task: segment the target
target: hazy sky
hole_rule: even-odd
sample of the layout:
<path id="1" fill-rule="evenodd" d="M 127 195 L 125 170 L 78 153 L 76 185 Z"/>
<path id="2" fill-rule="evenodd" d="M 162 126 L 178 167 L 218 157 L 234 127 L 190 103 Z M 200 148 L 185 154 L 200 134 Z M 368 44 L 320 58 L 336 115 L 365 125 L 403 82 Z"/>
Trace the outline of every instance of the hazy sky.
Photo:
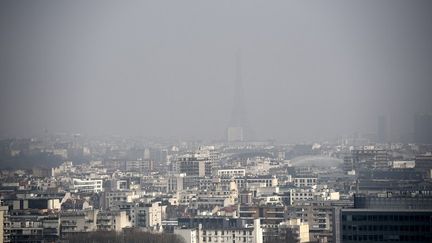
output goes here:
<path id="1" fill-rule="evenodd" d="M 236 53 L 241 51 L 244 94 L 248 122 L 258 139 L 274 138 L 283 141 L 297 141 L 323 138 L 356 132 L 375 132 L 378 114 L 388 116 L 393 133 L 411 133 L 414 112 L 432 112 L 432 3 L 427 1 L 185 1 L 0 1 L 0 136 L 31 136 L 42 132 L 45 128 L 52 132 L 80 132 L 86 134 L 109 134 L 212 139 L 223 139 L 231 115 L 235 74 Z"/>

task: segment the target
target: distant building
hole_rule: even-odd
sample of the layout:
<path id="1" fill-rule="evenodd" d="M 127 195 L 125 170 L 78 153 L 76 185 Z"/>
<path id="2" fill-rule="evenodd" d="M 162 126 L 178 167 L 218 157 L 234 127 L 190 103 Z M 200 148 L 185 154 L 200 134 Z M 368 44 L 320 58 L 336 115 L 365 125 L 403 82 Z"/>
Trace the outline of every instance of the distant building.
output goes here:
<path id="1" fill-rule="evenodd" d="M 317 178 L 315 177 L 297 177 L 295 178 L 294 179 L 294 185 L 297 187 L 309 187 L 316 186 L 317 184 Z"/>
<path id="2" fill-rule="evenodd" d="M 228 142 L 242 142 L 244 138 L 243 135 L 243 127 L 228 127 L 227 130 L 227 138 Z"/>
<path id="3" fill-rule="evenodd" d="M 387 118 L 384 116 L 380 116 L 378 117 L 377 130 L 377 142 L 380 143 L 387 143 L 388 141 L 388 137 Z"/>
<path id="4" fill-rule="evenodd" d="M 224 187 L 228 187 L 232 180 L 234 181 L 239 189 L 248 189 L 260 187 L 278 187 L 278 180 L 276 177 L 269 175 L 265 176 L 254 176 L 238 177 L 230 178 L 232 177 L 209 178 L 201 178 L 199 181 L 199 190 L 207 190 L 211 189 L 215 182 L 222 184 Z M 253 195 L 256 196 L 256 194 Z"/>
<path id="5" fill-rule="evenodd" d="M 51 175 L 51 170 L 53 169 L 49 168 L 33 167 L 32 170 L 32 174 L 36 177 L 50 177 Z"/>
<path id="6" fill-rule="evenodd" d="M 154 162 L 151 160 L 147 159 L 145 160 L 138 160 L 126 161 L 125 164 L 125 171 L 131 171 L 143 173 L 147 173 L 148 174 L 153 171 L 154 167 Z"/>
<path id="7" fill-rule="evenodd" d="M 246 174 L 246 170 L 244 169 L 221 169 L 217 170 L 217 175 L 221 177 L 244 177 Z"/>
<path id="8" fill-rule="evenodd" d="M 79 192 L 96 193 L 103 191 L 102 184 L 102 180 L 95 179 L 97 180 L 89 179 L 80 179 L 74 178 L 73 181 L 72 185 L 72 189 L 73 189 Z"/>
<path id="9" fill-rule="evenodd" d="M 416 116 L 415 114 L 414 125 L 414 143 L 421 144 L 432 144 L 432 114 L 417 114 Z"/>
<path id="10" fill-rule="evenodd" d="M 284 196 L 286 197 L 286 200 L 284 200 L 287 205 L 292 205 L 296 202 L 301 201 L 310 201 L 315 200 L 326 201 L 330 201 L 339 200 L 340 198 L 340 194 L 331 189 L 320 187 L 316 188 L 294 188 L 287 190 L 289 191 L 284 192 Z"/>
<path id="11" fill-rule="evenodd" d="M 186 176 L 185 172 L 180 174 L 176 174 L 171 176 L 167 178 L 167 192 L 178 192 L 189 189 L 196 188 L 199 186 L 199 177 L 197 176 Z"/>
<path id="12" fill-rule="evenodd" d="M 354 149 L 350 151 L 351 152 L 344 157 L 344 169 L 346 172 L 351 171 L 356 171 L 360 169 L 369 169 L 386 168 L 390 167 L 389 164 L 389 156 L 387 150 L 379 149 L 372 147 L 366 146 L 360 149 Z"/>
<path id="13" fill-rule="evenodd" d="M 178 167 L 179 173 L 184 173 L 188 176 L 197 176 L 202 177 L 207 176 L 211 176 L 212 172 L 212 167 L 213 163 L 214 162 L 209 159 L 208 155 L 195 153 L 196 154 L 190 154 L 184 155 L 179 157 L 177 163 L 178 163 Z"/>

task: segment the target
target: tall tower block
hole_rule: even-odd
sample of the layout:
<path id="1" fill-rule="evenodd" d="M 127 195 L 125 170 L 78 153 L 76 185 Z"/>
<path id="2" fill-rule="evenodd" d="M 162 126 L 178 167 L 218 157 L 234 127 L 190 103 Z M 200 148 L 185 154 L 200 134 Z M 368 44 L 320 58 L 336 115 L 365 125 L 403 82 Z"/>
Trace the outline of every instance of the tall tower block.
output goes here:
<path id="1" fill-rule="evenodd" d="M 377 142 L 382 143 L 386 143 L 388 142 L 388 138 L 387 117 L 382 115 L 378 117 L 377 126 Z"/>

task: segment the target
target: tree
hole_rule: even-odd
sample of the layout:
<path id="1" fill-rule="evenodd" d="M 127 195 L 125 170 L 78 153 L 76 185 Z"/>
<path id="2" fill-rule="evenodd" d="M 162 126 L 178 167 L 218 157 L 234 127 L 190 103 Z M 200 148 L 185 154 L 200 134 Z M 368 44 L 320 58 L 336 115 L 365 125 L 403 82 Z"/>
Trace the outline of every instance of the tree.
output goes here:
<path id="1" fill-rule="evenodd" d="M 153 233 L 145 232 L 134 230 L 129 230 L 121 233 L 110 231 L 101 231 L 85 233 L 80 233 L 72 234 L 66 237 L 66 242 L 71 243 L 185 243 L 179 236 L 173 234 L 161 233 Z"/>

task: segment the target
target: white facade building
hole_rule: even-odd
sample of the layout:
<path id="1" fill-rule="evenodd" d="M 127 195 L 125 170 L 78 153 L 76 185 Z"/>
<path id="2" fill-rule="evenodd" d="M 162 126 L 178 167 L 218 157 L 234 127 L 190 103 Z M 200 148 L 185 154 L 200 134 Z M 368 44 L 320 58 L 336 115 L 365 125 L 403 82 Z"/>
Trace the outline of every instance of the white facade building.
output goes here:
<path id="1" fill-rule="evenodd" d="M 217 171 L 217 175 L 223 177 L 244 177 L 246 174 L 246 170 L 244 169 L 220 169 Z"/>
<path id="2" fill-rule="evenodd" d="M 309 187 L 316 186 L 317 184 L 317 178 L 315 177 L 297 177 L 295 178 L 294 179 L 294 183 L 296 187 Z"/>
<path id="3" fill-rule="evenodd" d="M 254 219 L 254 225 L 249 227 L 241 228 L 212 229 L 204 229 L 200 226 L 198 229 L 175 229 L 174 233 L 182 237 L 185 243 L 202 243 L 206 242 L 225 243 L 241 242 L 252 243 L 263 243 L 263 231 L 260 223 L 260 219 Z"/>
<path id="4" fill-rule="evenodd" d="M 72 179 L 72 189 L 73 189 L 78 192 L 96 193 L 101 192 L 103 191 L 102 182 L 102 180 L 96 179 L 79 179 L 76 178 Z"/>

